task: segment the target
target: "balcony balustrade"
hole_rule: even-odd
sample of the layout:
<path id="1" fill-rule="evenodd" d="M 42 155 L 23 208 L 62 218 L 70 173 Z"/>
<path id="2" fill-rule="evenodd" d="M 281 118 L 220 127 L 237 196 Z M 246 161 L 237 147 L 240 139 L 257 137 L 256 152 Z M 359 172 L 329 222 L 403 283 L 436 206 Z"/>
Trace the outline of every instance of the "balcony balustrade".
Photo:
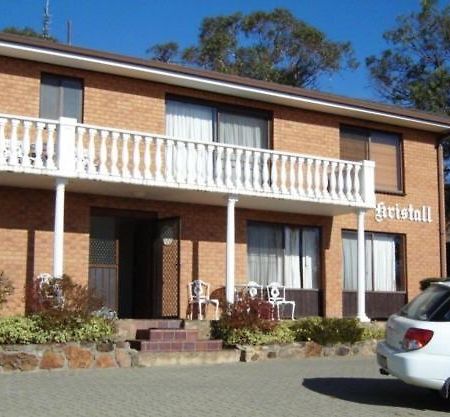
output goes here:
<path id="1" fill-rule="evenodd" d="M 370 161 L 357 162 L 262 149 L 249 148 L 212 142 L 178 139 L 155 134 L 79 124 L 74 119 L 62 118 L 58 120 L 49 120 L 0 114 L 0 171 L 46 175 L 58 177 L 138 184 L 145 186 L 165 187 L 286 199 L 311 201 L 370 208 L 375 205 L 374 179 L 374 163 Z"/>

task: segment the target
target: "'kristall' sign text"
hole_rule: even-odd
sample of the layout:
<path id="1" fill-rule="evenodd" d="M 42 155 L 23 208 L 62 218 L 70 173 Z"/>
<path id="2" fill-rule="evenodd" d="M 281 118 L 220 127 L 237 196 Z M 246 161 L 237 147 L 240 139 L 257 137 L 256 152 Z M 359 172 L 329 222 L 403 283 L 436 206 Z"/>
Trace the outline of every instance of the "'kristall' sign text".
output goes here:
<path id="1" fill-rule="evenodd" d="M 391 206 L 387 206 L 383 201 L 377 204 L 375 211 L 375 219 L 377 222 L 381 222 L 385 220 L 404 220 L 406 221 L 430 223 L 432 222 L 431 213 L 431 206 L 423 206 L 419 208 L 415 208 L 411 203 L 406 207 L 402 207 L 398 204 Z"/>

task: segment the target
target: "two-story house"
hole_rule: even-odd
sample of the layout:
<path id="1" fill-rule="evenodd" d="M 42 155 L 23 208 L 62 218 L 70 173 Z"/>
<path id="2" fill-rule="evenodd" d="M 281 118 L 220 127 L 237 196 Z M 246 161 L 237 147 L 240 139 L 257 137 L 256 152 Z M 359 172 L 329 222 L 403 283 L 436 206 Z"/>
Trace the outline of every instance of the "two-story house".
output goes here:
<path id="1" fill-rule="evenodd" d="M 27 308 L 23 287 L 39 273 L 68 274 L 78 282 L 89 283 L 122 318 L 186 317 L 188 283 L 198 278 L 211 283 L 213 292 L 233 302 L 235 286 L 252 280 L 264 285 L 276 280 L 287 287 L 287 297 L 296 301 L 296 315 L 355 316 L 362 319 L 386 317 L 418 292 L 420 278 L 446 275 L 441 143 L 450 128 L 450 118 L 411 110 L 243 78 L 2 34 L 0 40 L 0 269 L 15 282 L 16 291 L 3 312 L 20 315 Z"/>

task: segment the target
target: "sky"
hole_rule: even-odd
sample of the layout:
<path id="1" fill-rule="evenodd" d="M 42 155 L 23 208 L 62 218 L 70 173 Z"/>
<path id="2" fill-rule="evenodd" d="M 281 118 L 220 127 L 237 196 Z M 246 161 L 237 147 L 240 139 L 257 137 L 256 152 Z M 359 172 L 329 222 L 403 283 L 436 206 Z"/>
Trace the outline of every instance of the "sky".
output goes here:
<path id="1" fill-rule="evenodd" d="M 195 44 L 201 21 L 204 17 L 229 14 L 239 11 L 246 13 L 258 10 L 271 10 L 277 7 L 287 8 L 298 18 L 320 29 L 333 41 L 351 41 L 360 65 L 357 70 L 338 73 L 321 77 L 318 90 L 357 98 L 381 101 L 370 80 L 364 63 L 365 57 L 378 53 L 388 47 L 382 36 L 384 32 L 394 27 L 396 17 L 419 9 L 420 4 L 418 0 L 218 0 L 50 0 L 50 11 L 51 15 L 50 34 L 62 41 L 66 41 L 66 22 L 70 19 L 72 23 L 72 45 L 143 58 L 147 57 L 146 50 L 150 45 L 176 40 L 182 47 Z M 30 26 L 39 32 L 42 28 L 42 17 L 45 0 L 0 0 L 0 28 L 11 26 L 21 27 Z M 441 7 L 446 0 L 441 0 Z"/>

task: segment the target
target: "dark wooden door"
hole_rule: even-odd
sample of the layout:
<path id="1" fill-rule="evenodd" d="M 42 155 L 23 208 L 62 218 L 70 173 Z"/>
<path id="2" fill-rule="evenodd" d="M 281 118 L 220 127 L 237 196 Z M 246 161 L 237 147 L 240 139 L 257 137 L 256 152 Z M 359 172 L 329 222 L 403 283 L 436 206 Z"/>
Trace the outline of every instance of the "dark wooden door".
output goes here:
<path id="1" fill-rule="evenodd" d="M 155 281 L 153 263 L 153 249 L 152 244 L 154 237 L 154 225 L 153 220 L 137 220 L 135 224 L 134 235 L 134 248 L 133 271 L 133 318 L 150 318 L 154 317 L 153 293 L 155 290 Z"/>

